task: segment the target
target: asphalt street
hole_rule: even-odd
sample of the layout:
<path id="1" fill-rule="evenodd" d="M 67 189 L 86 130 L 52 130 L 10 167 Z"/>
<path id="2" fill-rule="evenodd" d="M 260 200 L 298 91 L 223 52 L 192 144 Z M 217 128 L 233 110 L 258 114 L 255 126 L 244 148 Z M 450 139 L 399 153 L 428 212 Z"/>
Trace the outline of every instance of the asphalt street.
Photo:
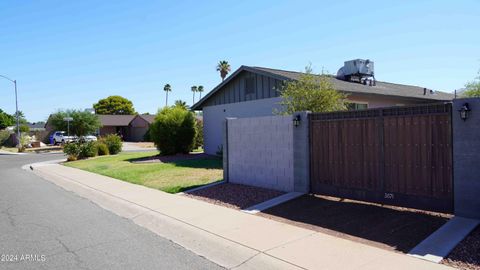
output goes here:
<path id="1" fill-rule="evenodd" d="M 0 269 L 142 269 L 222 269 L 219 266 L 193 253 L 174 243 L 138 226 L 130 221 L 105 210 L 89 201 L 59 187 L 21 168 L 25 164 L 62 158 L 57 154 L 0 155 Z"/>

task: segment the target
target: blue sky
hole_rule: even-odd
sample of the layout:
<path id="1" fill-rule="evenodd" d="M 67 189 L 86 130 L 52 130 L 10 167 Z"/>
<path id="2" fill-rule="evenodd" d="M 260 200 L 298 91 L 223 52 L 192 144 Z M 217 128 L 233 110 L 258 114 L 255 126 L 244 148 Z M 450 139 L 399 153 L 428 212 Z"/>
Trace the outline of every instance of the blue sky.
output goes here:
<path id="1" fill-rule="evenodd" d="M 179 99 L 192 103 L 191 85 L 204 85 L 207 93 L 222 80 L 214 68 L 219 60 L 229 60 L 233 71 L 242 65 L 260 66 L 299 71 L 311 62 L 315 72 L 324 69 L 334 74 L 346 59 L 367 58 L 375 61 L 376 76 L 378 80 L 422 86 L 437 90 L 454 91 L 476 76 L 480 66 L 480 1 L 224 1 L 4 1 L 0 2 L 0 74 L 10 76 L 18 81 L 19 107 L 30 121 L 45 120 L 51 112 L 64 108 L 86 109 L 100 99 L 112 95 L 121 95 L 132 100 L 137 111 L 154 113 L 165 103 L 164 83 L 169 83 L 174 87 L 168 102 Z M 0 107 L 11 114 L 15 111 L 13 85 L 5 80 L 0 80 Z"/>

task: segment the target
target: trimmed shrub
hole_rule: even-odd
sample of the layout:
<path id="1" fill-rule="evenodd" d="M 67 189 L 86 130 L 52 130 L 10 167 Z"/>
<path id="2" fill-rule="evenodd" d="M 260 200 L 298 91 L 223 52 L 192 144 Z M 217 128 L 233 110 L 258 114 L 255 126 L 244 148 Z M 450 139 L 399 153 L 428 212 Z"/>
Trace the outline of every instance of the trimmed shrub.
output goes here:
<path id="1" fill-rule="evenodd" d="M 182 108 L 178 107 L 166 107 L 157 114 L 154 122 L 151 126 L 150 138 L 151 138 L 162 155 L 172 155 L 178 153 L 188 153 L 193 149 L 195 141 L 196 131 L 194 114 Z"/>
<path id="2" fill-rule="evenodd" d="M 31 137 L 25 134 L 21 134 L 19 141 L 18 148 L 18 152 L 24 152 L 27 147 L 30 143 L 31 141 Z"/>
<path id="3" fill-rule="evenodd" d="M 85 158 L 93 157 L 97 156 L 98 152 L 97 146 L 95 142 L 91 141 L 89 142 L 79 143 L 79 155 L 78 157 L 82 159 Z"/>
<path id="4" fill-rule="evenodd" d="M 195 139 L 195 143 L 194 148 L 196 149 L 203 146 L 204 142 L 203 135 L 203 121 L 201 120 L 196 119 L 195 122 L 196 134 Z"/>
<path id="5" fill-rule="evenodd" d="M 0 130 L 0 146 L 3 146 L 6 142 L 7 144 L 7 142 L 10 137 L 11 132 L 7 130 Z"/>
<path id="6" fill-rule="evenodd" d="M 107 145 L 109 153 L 110 154 L 112 155 L 117 154 L 122 151 L 122 142 L 121 137 L 115 134 L 111 134 L 101 138 L 101 140 L 100 141 L 105 144 Z"/>
<path id="7" fill-rule="evenodd" d="M 108 155 L 109 155 L 109 151 L 108 147 L 105 143 L 101 142 L 97 142 L 97 146 L 98 154 L 99 156 Z"/>
<path id="8" fill-rule="evenodd" d="M 77 160 L 80 154 L 80 145 L 77 143 L 69 143 L 65 145 L 63 149 L 63 152 L 68 155 L 68 161 L 72 161 Z"/>
<path id="9" fill-rule="evenodd" d="M 21 133 L 29 133 L 30 131 L 30 129 L 28 125 L 24 124 L 19 127 Z"/>

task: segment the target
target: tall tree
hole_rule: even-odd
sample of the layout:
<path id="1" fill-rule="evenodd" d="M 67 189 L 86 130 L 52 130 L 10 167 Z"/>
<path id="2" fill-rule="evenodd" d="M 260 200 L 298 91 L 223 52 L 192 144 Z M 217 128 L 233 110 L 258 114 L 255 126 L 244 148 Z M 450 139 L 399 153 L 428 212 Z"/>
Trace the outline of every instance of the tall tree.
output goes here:
<path id="1" fill-rule="evenodd" d="M 198 89 L 197 86 L 193 86 L 192 85 L 191 90 L 193 93 L 193 103 L 192 104 L 196 103 L 195 102 L 195 93 L 196 93 Z"/>
<path id="2" fill-rule="evenodd" d="M 174 104 L 174 107 L 178 107 L 183 109 L 188 110 L 189 107 L 188 106 L 185 101 L 180 100 L 176 100 Z"/>
<path id="3" fill-rule="evenodd" d="M 96 114 L 113 115 L 127 115 L 136 114 L 132 102 L 124 97 L 115 95 L 116 96 L 110 96 L 106 98 L 100 100 L 93 105 Z"/>
<path id="4" fill-rule="evenodd" d="M 227 75 L 231 70 L 230 67 L 230 63 L 229 65 L 228 61 L 222 60 L 217 65 L 216 70 L 220 72 L 220 77 L 221 75 L 222 81 L 223 81 Z"/>
<path id="5" fill-rule="evenodd" d="M 465 89 L 467 89 L 463 92 L 462 96 L 467 97 L 480 97 L 480 72 L 479 70 L 478 75 L 473 81 L 469 82 L 465 85 Z"/>
<path id="6" fill-rule="evenodd" d="M 56 130 L 63 131 L 67 131 L 67 122 L 63 119 L 66 117 L 70 117 L 74 119 L 69 123 L 70 134 L 82 136 L 94 133 L 97 131 L 101 124 L 98 115 L 82 110 L 65 110 L 63 111 L 59 111 L 51 115 L 49 119 L 52 125 Z"/>
<path id="7" fill-rule="evenodd" d="M 201 84 L 199 87 L 198 85 L 197 93 L 198 91 L 200 96 L 199 99 L 203 98 L 202 97 L 202 92 L 204 92 L 204 88 Z"/>
<path id="8" fill-rule="evenodd" d="M 346 95 L 336 90 L 333 85 L 328 75 L 323 74 L 317 75 L 313 74 L 311 67 L 307 66 L 305 70 L 305 74 L 301 75 L 298 80 L 286 82 L 279 91 L 282 98 L 279 104 L 282 106 L 282 110 L 276 113 L 288 115 L 300 111 L 325 112 L 341 110 L 346 110 Z"/>
<path id="9" fill-rule="evenodd" d="M 14 116 L 9 114 L 5 112 L 1 109 L 0 110 L 0 130 L 7 128 L 7 127 L 15 125 L 15 118 Z"/>
<path id="10" fill-rule="evenodd" d="M 172 91 L 171 85 L 167 83 L 167 85 L 166 83 L 163 90 L 166 92 L 166 105 L 164 106 L 168 106 L 168 93 Z"/>

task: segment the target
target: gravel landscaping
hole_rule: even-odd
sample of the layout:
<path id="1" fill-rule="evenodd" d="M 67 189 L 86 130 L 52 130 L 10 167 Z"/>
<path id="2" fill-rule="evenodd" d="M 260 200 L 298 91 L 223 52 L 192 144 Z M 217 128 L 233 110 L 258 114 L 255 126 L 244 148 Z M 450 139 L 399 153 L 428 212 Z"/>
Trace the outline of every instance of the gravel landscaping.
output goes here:
<path id="1" fill-rule="evenodd" d="M 296 199 L 266 210 L 258 215 L 268 218 L 336 236 L 389 250 L 407 253 L 420 242 L 448 221 L 450 215 L 429 212 L 396 207 L 385 207 L 381 205 L 323 196 L 305 195 Z"/>
<path id="2" fill-rule="evenodd" d="M 447 265 L 461 269 L 472 270 L 480 270 L 480 225 L 475 230 L 466 237 L 463 241 L 459 243 L 456 247 L 442 262 L 443 264 Z"/>
<path id="3" fill-rule="evenodd" d="M 192 193 L 185 193 L 185 196 L 205 201 L 211 203 L 235 209 L 244 209 L 257 204 L 271 199 L 285 193 L 283 192 L 262 188 L 230 183 L 224 183 L 207 188 L 191 192 Z"/>

